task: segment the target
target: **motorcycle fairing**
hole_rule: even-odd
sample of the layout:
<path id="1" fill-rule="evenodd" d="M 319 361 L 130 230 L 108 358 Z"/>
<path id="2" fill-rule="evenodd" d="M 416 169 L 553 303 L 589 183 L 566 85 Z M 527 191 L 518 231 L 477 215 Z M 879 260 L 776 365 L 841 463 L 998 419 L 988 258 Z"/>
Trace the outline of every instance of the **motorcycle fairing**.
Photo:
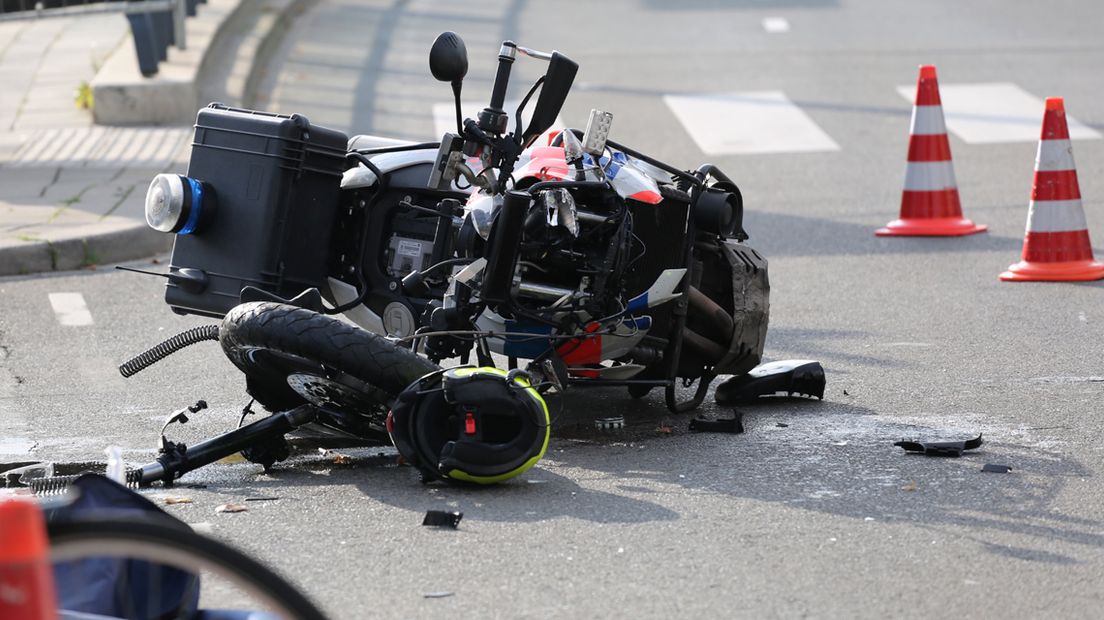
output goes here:
<path id="1" fill-rule="evenodd" d="M 583 154 L 583 167 L 589 180 L 600 180 L 599 174 L 594 171 L 600 168 L 604 177 L 621 197 L 649 204 L 659 204 L 662 200 L 658 184 L 651 171 L 641 166 L 639 162 L 618 151 L 610 151 L 610 155 L 601 157 L 596 161 L 589 155 Z M 545 146 L 529 148 L 519 161 L 520 165 L 515 175 L 517 179 L 533 178 L 541 181 L 574 179 L 574 172 L 567 163 L 564 147 Z"/>
<path id="2" fill-rule="evenodd" d="M 657 306 L 681 295 L 675 291 L 687 271 L 684 267 L 676 269 L 665 269 L 649 289 L 629 300 L 625 308 L 626 313 L 632 313 L 647 308 Z"/>
<path id="3" fill-rule="evenodd" d="M 566 161 L 564 147 L 543 146 L 541 147 L 532 147 L 526 150 L 522 157 L 528 156 L 528 160 L 515 171 L 515 178 L 519 180 L 529 178 L 534 178 L 540 181 L 561 180 L 572 180 L 574 176 Z"/>

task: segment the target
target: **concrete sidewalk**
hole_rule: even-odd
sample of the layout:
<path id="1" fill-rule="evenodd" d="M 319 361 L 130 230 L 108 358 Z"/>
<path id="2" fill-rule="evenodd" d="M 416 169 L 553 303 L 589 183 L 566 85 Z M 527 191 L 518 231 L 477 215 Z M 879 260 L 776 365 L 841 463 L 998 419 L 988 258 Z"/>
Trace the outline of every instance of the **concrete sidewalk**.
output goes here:
<path id="1" fill-rule="evenodd" d="M 118 13 L 0 23 L 0 159 L 0 276 L 70 269 L 146 257 L 169 249 L 172 237 L 149 230 L 144 221 L 143 201 L 151 176 L 164 171 L 185 172 L 190 151 L 191 125 L 180 116 L 179 92 L 190 92 L 195 100 L 210 98 L 245 106 L 251 78 L 265 63 L 264 55 L 292 17 L 309 5 L 309 0 L 209 0 L 188 22 L 187 50 L 172 49 L 157 78 L 150 80 L 139 77 L 127 19 Z M 87 104 L 94 85 L 103 95 L 98 117 L 126 118 L 118 105 L 141 106 L 135 117 L 177 116 L 163 125 L 98 126 Z"/>

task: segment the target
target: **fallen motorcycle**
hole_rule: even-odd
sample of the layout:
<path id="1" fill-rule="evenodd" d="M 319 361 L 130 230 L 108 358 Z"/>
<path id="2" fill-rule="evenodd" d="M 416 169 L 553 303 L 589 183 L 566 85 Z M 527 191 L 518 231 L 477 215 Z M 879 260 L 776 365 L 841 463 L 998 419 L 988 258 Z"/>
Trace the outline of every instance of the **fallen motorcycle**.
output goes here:
<path id="1" fill-rule="evenodd" d="M 769 287 L 766 260 L 745 242 L 742 195 L 734 182 L 714 165 L 683 171 L 609 139 L 612 114 L 592 109 L 585 130 L 551 130 L 567 97 L 579 66 L 565 56 L 502 43 L 490 104 L 474 119 L 462 119 L 460 94 L 468 63 L 463 40 L 448 31 L 437 38 L 429 55 L 433 77 L 451 84 L 456 104 L 456 131 L 433 143 L 411 143 L 369 135 L 352 136 L 311 124 L 307 118 L 211 105 L 198 113 L 188 174 L 158 174 L 146 197 L 146 218 L 151 228 L 176 235 L 168 273 L 165 300 L 174 312 L 221 318 L 221 323 L 187 331 L 120 366 L 127 377 L 188 345 L 214 339 L 246 379 L 246 390 L 272 415 L 188 448 L 163 437 L 160 458 L 133 475 L 138 482 L 171 481 L 186 472 L 238 451 L 267 468 L 289 454 L 284 434 L 304 426 L 361 442 L 391 442 L 428 477 L 493 483 L 524 471 L 544 454 L 550 420 L 542 395 L 549 390 L 621 385 L 636 399 L 659 387 L 671 412 L 697 408 L 717 375 L 743 375 L 760 363 L 767 328 Z M 512 111 L 504 109 L 511 69 L 519 54 L 548 62 L 547 70 Z M 528 122 L 522 116 L 535 96 Z M 680 402 L 680 387 L 693 395 Z"/>

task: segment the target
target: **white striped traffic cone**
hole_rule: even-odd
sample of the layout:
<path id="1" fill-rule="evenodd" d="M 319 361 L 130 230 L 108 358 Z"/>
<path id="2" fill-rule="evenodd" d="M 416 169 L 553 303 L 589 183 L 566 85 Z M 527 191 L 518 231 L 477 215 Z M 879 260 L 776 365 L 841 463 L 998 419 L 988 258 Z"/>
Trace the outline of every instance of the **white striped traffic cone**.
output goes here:
<path id="1" fill-rule="evenodd" d="M 1063 98 L 1057 97 L 1047 98 L 1035 167 L 1035 171 L 1021 261 L 1010 266 L 999 278 L 1006 281 L 1085 281 L 1104 279 L 1104 265 L 1094 259 L 1082 203 L 1066 118 Z"/>
<path id="2" fill-rule="evenodd" d="M 942 110 L 935 67 L 931 65 L 920 66 L 915 103 L 912 116 L 907 168 L 899 218 L 876 231 L 877 236 L 959 236 L 983 232 L 988 228 L 963 217 Z"/>

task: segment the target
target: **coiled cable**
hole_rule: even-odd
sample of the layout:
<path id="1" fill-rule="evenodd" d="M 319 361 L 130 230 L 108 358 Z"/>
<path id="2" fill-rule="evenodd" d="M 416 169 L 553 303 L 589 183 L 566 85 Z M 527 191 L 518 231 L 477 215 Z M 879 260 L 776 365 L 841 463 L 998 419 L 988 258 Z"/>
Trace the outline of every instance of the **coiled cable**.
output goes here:
<path id="1" fill-rule="evenodd" d="M 193 328 L 179 334 L 138 355 L 119 366 L 119 370 L 123 377 L 129 377 L 180 350 L 188 346 L 201 342 L 211 340 L 218 340 L 219 334 L 219 325 L 215 324 Z"/>

